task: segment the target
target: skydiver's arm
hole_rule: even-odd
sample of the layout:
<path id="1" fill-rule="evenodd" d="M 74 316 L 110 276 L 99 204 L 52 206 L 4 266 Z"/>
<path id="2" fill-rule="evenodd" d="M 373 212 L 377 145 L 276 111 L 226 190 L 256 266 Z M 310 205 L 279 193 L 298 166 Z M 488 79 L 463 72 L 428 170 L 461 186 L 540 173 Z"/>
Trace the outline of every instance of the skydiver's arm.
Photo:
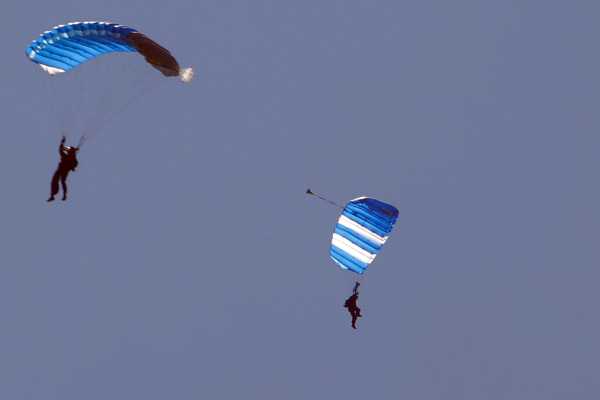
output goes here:
<path id="1" fill-rule="evenodd" d="M 62 156 L 64 153 L 64 144 L 66 140 L 66 138 L 63 134 L 59 147 L 59 154 Z"/>

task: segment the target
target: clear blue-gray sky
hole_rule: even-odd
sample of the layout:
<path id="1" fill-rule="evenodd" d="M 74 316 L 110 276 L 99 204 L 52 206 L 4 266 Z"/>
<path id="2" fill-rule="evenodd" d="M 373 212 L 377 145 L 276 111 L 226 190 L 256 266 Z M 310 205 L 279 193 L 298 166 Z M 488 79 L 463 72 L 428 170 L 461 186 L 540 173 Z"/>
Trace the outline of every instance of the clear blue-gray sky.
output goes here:
<path id="1" fill-rule="evenodd" d="M 600 3 L 591 1 L 262 1 L 76 1 L 28 2 L 9 0 L 3 3 L 0 27 L 4 43 L 0 98 L 2 129 L 0 236 L 0 398 L 13 400 L 198 399 L 435 399 L 588 400 L 600 398 L 599 245 L 600 191 L 598 187 Z M 69 20 L 111 20 L 136 27 L 172 50 L 184 66 L 193 65 L 198 73 L 192 85 L 166 79 L 106 124 L 82 150 L 80 169 L 71 176 L 71 199 L 66 203 L 45 204 L 61 130 L 90 110 L 70 81 L 52 81 L 24 56 L 24 49 L 41 31 Z M 352 287 L 353 276 L 338 269 L 327 256 L 337 210 L 303 194 L 307 186 L 341 202 L 366 194 L 394 204 L 401 210 L 397 230 L 367 274 L 360 299 L 365 315 L 354 332 L 342 304 Z M 120 102 L 130 89 L 127 68 L 113 68 L 112 74 L 96 73 L 94 69 L 132 59 L 133 70 L 159 80 L 163 79 L 137 59 L 110 56 L 73 76 L 94 79 L 80 87 L 109 89 Z"/>

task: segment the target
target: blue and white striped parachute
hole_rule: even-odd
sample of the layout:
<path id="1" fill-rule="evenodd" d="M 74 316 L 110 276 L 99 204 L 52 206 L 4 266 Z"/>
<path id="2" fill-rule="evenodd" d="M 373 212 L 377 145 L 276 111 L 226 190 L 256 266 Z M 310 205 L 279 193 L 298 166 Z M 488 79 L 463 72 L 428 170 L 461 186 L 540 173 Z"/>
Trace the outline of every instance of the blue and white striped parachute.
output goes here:
<path id="1" fill-rule="evenodd" d="M 50 30 L 43 33 L 26 48 L 26 53 L 28 57 L 50 75 L 66 72 L 96 57 L 113 52 L 137 52 L 144 56 L 147 62 L 166 76 L 179 76 L 184 82 L 189 82 L 193 76 L 193 70 L 189 68 L 181 69 L 177 61 L 169 51 L 140 32 L 127 26 L 106 22 L 72 22 L 67 24 L 57 26 Z"/>
<path id="2" fill-rule="evenodd" d="M 375 199 L 366 197 L 360 197 L 349 202 L 344 208 L 335 227 L 330 248 L 330 257 L 342 268 L 362 275 L 375 258 L 388 238 L 398 217 L 398 210 L 393 206 Z"/>

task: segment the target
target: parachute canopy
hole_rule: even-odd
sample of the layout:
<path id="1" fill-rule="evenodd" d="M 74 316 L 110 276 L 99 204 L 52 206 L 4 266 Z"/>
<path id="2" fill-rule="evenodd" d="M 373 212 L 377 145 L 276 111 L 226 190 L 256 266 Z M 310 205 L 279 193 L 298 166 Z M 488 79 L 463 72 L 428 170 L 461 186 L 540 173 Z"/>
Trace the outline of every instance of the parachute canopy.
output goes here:
<path id="1" fill-rule="evenodd" d="M 398 217 L 398 210 L 393 206 L 375 199 L 366 197 L 360 197 L 349 202 L 344 208 L 335 227 L 330 248 L 330 256 L 341 268 L 349 270 L 362 275 L 379 252 L 391 232 Z"/>
<path id="2" fill-rule="evenodd" d="M 106 22 L 72 22 L 65 25 L 60 25 L 42 34 L 27 47 L 26 52 L 28 57 L 50 75 L 66 72 L 96 57 L 113 52 L 138 52 L 145 58 L 147 62 L 167 77 L 178 76 L 185 82 L 189 82 L 193 76 L 192 68 L 181 69 L 177 61 L 169 51 L 135 29 L 122 25 Z"/>

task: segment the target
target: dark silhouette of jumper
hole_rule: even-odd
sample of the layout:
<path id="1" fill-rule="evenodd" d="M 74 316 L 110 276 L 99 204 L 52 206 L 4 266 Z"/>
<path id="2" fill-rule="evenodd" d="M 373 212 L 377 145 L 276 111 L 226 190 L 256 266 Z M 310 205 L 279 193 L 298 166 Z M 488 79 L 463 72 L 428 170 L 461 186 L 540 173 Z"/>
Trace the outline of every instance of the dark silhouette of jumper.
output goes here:
<path id="1" fill-rule="evenodd" d="M 357 305 L 358 295 L 359 297 L 358 288 L 361 284 L 356 281 L 353 291 L 353 293 L 345 302 L 343 307 L 347 308 L 352 318 L 352 327 L 357 330 L 356 324 L 358 317 L 362 317 L 361 310 Z"/>
<path id="2" fill-rule="evenodd" d="M 55 196 L 59 191 L 59 180 L 61 184 L 63 192 L 63 201 L 67 199 L 67 183 L 66 183 L 68 176 L 71 171 L 75 171 L 78 165 L 77 154 L 80 148 L 65 146 L 64 144 L 66 139 L 63 135 L 59 148 L 59 153 L 61 158 L 57 168 L 52 178 L 51 185 L 51 194 L 47 201 L 50 202 L 55 200 Z"/>

